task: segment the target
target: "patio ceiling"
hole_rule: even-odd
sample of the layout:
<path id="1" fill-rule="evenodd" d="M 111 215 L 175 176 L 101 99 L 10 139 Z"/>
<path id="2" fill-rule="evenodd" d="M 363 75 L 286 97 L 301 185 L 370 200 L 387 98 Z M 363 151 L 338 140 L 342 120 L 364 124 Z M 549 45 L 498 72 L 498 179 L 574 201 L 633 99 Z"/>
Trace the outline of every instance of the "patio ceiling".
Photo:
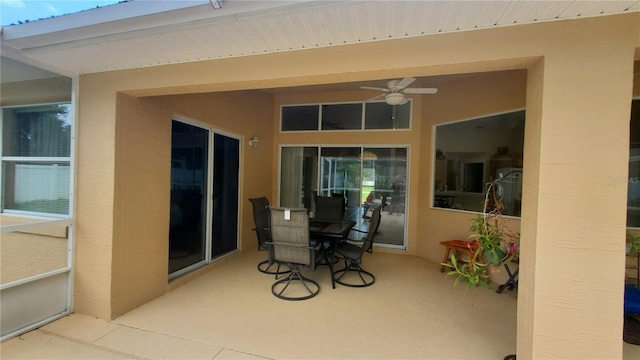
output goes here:
<path id="1" fill-rule="evenodd" d="M 135 0 L 71 14 L 2 28 L 2 55 L 69 76 L 90 73 L 298 50 L 444 33 L 475 30 L 504 26 L 640 11 L 640 1 L 367 1 L 240 1 L 236 0 L 214 1 L 207 0 L 146 2 Z"/>

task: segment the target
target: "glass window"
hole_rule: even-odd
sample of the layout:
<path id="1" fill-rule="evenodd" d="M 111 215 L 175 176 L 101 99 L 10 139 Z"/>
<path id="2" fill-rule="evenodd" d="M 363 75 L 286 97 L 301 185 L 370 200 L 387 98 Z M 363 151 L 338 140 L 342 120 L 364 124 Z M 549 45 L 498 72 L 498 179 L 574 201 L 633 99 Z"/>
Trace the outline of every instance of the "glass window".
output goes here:
<path id="1" fill-rule="evenodd" d="M 640 98 L 632 101 L 630 128 L 630 149 L 629 170 L 628 191 L 627 214 L 627 227 L 640 227 Z"/>
<path id="2" fill-rule="evenodd" d="M 318 147 L 283 147 L 281 151 L 280 200 L 280 206 L 298 208 L 302 207 L 307 208 L 311 208 L 311 200 L 314 193 L 317 193 L 318 189 L 317 181 L 318 179 Z"/>
<path id="3" fill-rule="evenodd" d="M 409 129 L 410 126 L 411 101 L 403 105 L 389 105 L 384 102 L 370 102 L 365 104 L 365 129 Z"/>
<path id="4" fill-rule="evenodd" d="M 38 157 L 70 157 L 70 152 L 71 126 L 69 116 L 69 104 L 54 104 L 48 105 L 23 107 L 17 108 L 3 108 L 3 156 Z"/>
<path id="5" fill-rule="evenodd" d="M 524 129 L 525 111 L 521 110 L 437 126 L 435 130 L 434 193 L 433 206 L 474 211 L 482 211 L 484 200 L 483 192 L 486 183 L 499 177 L 506 177 L 502 183 L 503 215 L 520 216 L 522 188 L 522 156 L 524 140 Z"/>
<path id="6" fill-rule="evenodd" d="M 384 102 L 352 103 L 339 103 L 319 105 L 286 105 L 281 107 L 281 131 L 318 131 L 320 122 L 320 130 L 368 130 L 383 129 L 387 130 L 402 129 L 409 129 L 411 122 L 411 100 L 405 104 L 393 106 L 389 105 Z"/>
<path id="7" fill-rule="evenodd" d="M 282 126 L 281 130 L 284 131 L 318 130 L 319 116 L 319 105 L 307 105 L 303 106 L 282 106 Z"/>
<path id="8" fill-rule="evenodd" d="M 71 120 L 69 104 L 53 104 L 8 108 L 2 109 L 2 125 L 3 209 L 65 215 L 69 213 Z"/>
<path id="9" fill-rule="evenodd" d="M 353 129 L 357 130 L 362 129 L 362 103 L 353 103 L 351 104 L 338 104 L 322 105 L 322 123 L 321 130 L 349 130 Z"/>

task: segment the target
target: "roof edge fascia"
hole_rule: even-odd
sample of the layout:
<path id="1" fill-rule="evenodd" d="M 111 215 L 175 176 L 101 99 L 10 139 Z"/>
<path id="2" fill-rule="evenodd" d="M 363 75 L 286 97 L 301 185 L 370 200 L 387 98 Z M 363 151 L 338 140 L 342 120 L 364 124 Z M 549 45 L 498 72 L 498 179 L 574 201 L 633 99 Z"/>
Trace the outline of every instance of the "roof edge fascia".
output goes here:
<path id="1" fill-rule="evenodd" d="M 4 39 L 9 40 L 19 38 L 36 36 L 91 26 L 123 20 L 142 17 L 200 6 L 204 4 L 210 4 L 209 0 L 193 0 L 189 1 L 178 2 L 170 1 L 156 1 L 151 7 L 147 1 L 129 1 L 86 10 L 68 14 L 26 22 L 18 25 L 3 26 Z"/>
<path id="2" fill-rule="evenodd" d="M 2 28 L 2 42 L 10 43 L 12 47 L 23 50 L 53 46 L 78 42 L 82 43 L 165 31 L 191 27 L 206 23 L 228 21 L 245 17 L 268 15 L 280 12 L 346 3 L 349 1 L 301 0 L 273 1 L 238 1 L 228 0 L 223 2 L 222 8 L 215 10 L 209 0 L 199 0 L 180 2 L 168 1 L 174 6 L 163 5 L 165 1 L 153 3 L 161 5 L 159 10 L 151 11 L 144 1 L 131 1 L 63 16 L 26 23 Z M 135 5 L 135 11 L 124 8 Z M 67 21 L 71 17 L 77 17 L 77 21 Z M 141 5 L 147 10 L 138 9 Z M 103 10 L 110 14 L 102 14 Z"/>

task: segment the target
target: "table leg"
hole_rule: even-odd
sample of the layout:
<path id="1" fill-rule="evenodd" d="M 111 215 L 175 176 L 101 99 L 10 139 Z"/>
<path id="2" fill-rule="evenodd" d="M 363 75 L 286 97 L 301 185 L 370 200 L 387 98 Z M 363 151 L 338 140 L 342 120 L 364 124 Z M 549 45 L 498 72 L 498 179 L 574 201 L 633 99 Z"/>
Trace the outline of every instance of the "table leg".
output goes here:
<path id="1" fill-rule="evenodd" d="M 517 268 L 512 274 L 510 267 L 505 262 L 504 266 L 509 278 L 504 284 L 500 285 L 496 291 L 497 293 L 501 293 L 505 290 L 503 289 L 509 288 L 509 290 L 512 290 L 516 288 L 518 284 L 517 275 L 518 277 L 519 268 Z"/>
<path id="2" fill-rule="evenodd" d="M 333 252 L 331 252 L 330 257 L 325 260 L 328 261 L 330 272 L 331 279 L 332 283 L 332 288 L 335 289 L 334 267 L 334 257 Z"/>
<path id="3" fill-rule="evenodd" d="M 450 252 L 451 248 L 448 246 L 446 246 L 445 254 L 442 263 L 444 264 L 449 262 L 450 256 Z M 442 274 L 445 270 L 445 265 L 441 265 L 440 271 Z"/>

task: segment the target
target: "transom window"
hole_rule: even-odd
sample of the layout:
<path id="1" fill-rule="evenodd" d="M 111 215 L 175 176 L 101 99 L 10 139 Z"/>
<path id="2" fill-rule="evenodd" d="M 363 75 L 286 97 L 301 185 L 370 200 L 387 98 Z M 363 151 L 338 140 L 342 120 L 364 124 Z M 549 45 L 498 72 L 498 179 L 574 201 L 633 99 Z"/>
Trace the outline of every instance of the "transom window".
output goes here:
<path id="1" fill-rule="evenodd" d="M 381 130 L 410 129 L 411 119 L 411 99 L 405 105 L 389 105 L 384 102 L 368 102 L 346 103 L 291 105 L 282 105 L 281 110 L 281 131 L 285 132 L 294 131 L 332 131 L 355 130 Z"/>

